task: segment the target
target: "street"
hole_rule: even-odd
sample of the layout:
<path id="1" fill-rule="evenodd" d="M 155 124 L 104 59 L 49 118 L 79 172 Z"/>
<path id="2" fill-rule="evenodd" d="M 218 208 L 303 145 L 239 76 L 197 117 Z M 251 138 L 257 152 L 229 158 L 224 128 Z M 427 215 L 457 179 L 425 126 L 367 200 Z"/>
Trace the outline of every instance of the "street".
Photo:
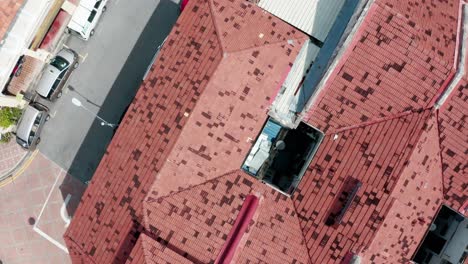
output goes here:
<path id="1" fill-rule="evenodd" d="M 100 19 L 93 36 L 86 42 L 73 35 L 67 36 L 64 46 L 75 50 L 79 55 L 80 65 L 72 74 L 63 91 L 63 95 L 55 102 L 49 102 L 37 96 L 36 100 L 48 106 L 51 117 L 42 130 L 40 143 L 37 151 L 32 152 L 31 156 L 12 176 L 8 182 L 3 182 L 0 198 L 0 239 L 4 245 L 0 250 L 0 263 L 70 263 L 70 259 L 62 237 L 86 187 L 85 183 L 91 179 L 127 107 L 131 102 L 158 47 L 170 31 L 178 16 L 179 9 L 178 4 L 169 0 L 108 1 L 106 11 Z"/>
<path id="2" fill-rule="evenodd" d="M 98 24 L 94 35 L 86 42 L 72 35 L 66 41 L 65 46 L 74 50 L 80 55 L 80 65 L 72 74 L 67 86 L 64 90 L 62 97 L 53 103 L 47 102 L 52 117 L 45 126 L 41 136 L 40 152 L 56 163 L 73 176 L 84 182 L 90 180 L 104 153 L 114 133 L 114 128 L 102 124 L 100 118 L 109 123 L 117 124 L 132 100 L 141 82 L 142 78 L 158 47 L 170 31 L 178 16 L 178 4 L 168 0 L 143 0 L 139 1 L 110 1 L 107 5 L 107 9 Z M 81 103 L 81 108 L 71 102 L 73 98 Z"/>

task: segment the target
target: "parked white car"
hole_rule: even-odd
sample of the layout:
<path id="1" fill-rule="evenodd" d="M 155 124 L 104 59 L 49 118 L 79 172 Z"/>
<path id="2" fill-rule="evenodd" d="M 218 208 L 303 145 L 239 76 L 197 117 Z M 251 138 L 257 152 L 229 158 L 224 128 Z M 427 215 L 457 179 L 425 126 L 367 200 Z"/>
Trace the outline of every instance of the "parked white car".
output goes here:
<path id="1" fill-rule="evenodd" d="M 29 105 L 24 109 L 22 116 L 19 121 L 17 125 L 16 136 L 16 140 L 19 145 L 26 149 L 31 149 L 35 147 L 40 141 L 40 134 L 42 130 L 44 124 L 50 117 L 48 113 L 49 109 L 45 106 L 41 104 L 36 102 Z"/>
<path id="2" fill-rule="evenodd" d="M 68 26 L 72 33 L 76 33 L 80 37 L 85 40 L 88 40 L 94 33 L 94 29 L 102 14 L 106 9 L 107 0 L 81 0 L 79 4 L 76 8 L 71 20 Z"/>
<path id="3" fill-rule="evenodd" d="M 62 96 L 62 91 L 65 85 L 74 69 L 78 67 L 78 57 L 77 53 L 70 49 L 63 48 L 50 62 L 46 67 L 36 87 L 36 92 L 42 97 L 51 101 L 53 101 Z"/>

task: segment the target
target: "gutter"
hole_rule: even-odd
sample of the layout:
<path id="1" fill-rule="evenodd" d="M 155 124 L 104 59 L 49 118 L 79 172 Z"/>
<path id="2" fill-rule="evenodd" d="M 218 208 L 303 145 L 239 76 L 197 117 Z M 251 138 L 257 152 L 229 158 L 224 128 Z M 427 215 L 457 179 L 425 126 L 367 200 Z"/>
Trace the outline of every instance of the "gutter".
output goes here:
<path id="1" fill-rule="evenodd" d="M 455 55 L 454 62 L 454 66 L 455 71 L 453 71 L 445 82 L 437 99 L 435 99 L 435 109 L 439 109 L 443 107 L 445 102 L 456 88 L 463 77 L 466 73 L 465 65 L 467 58 L 468 34 L 468 4 L 464 2 L 460 1 L 459 14 L 459 22 L 457 30 L 457 37 Z"/>

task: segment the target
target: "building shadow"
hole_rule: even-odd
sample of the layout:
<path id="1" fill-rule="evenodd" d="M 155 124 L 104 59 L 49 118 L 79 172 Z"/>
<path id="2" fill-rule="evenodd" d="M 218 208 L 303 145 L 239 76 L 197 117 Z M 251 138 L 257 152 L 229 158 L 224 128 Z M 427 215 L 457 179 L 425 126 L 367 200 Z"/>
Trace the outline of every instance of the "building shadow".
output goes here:
<path id="1" fill-rule="evenodd" d="M 161 0 L 159 4 L 148 21 L 112 86 L 97 115 L 101 117 L 110 123 L 119 123 L 133 99 L 141 83 L 144 75 L 156 52 L 158 47 L 164 40 L 169 33 L 178 18 L 179 12 L 179 6 L 175 3 L 169 0 Z M 92 125 L 88 131 L 68 171 L 68 177 L 72 177 L 85 184 L 91 180 L 114 134 L 116 129 L 108 126 L 103 126 L 100 120 L 95 119 Z M 78 204 L 70 204 L 67 208 L 67 212 L 72 216 Z M 67 192 L 62 192 L 62 196 L 65 200 L 67 196 Z"/>
<path id="2" fill-rule="evenodd" d="M 345 31 L 349 23 L 356 11 L 362 9 L 362 8 L 366 1 L 362 0 L 346 0 L 339 12 L 335 21 L 332 26 L 326 39 L 324 40 L 323 45 L 320 50 L 303 83 L 302 87 L 299 91 L 295 112 L 300 113 L 305 109 L 310 99 L 317 91 L 318 85 L 322 79 L 333 59 L 337 54 L 337 49 L 343 44 L 344 38 L 350 33 Z M 317 6 L 317 10 L 325 10 L 328 8 L 329 2 L 323 0 L 318 2 Z M 320 26 L 321 20 L 314 21 L 314 26 Z"/>

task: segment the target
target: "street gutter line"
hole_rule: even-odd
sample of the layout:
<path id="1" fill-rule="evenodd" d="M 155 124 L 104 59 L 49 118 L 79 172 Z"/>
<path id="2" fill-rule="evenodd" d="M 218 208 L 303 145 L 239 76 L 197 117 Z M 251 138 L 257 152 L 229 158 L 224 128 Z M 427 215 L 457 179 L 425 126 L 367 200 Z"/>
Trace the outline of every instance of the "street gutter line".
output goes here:
<path id="1" fill-rule="evenodd" d="M 38 153 L 38 149 L 31 153 L 33 154 L 26 154 L 25 160 L 23 159 L 18 162 L 13 170 L 14 171 L 19 164 L 23 162 L 25 163 L 10 177 L 9 178 L 7 177 L 3 180 L 0 183 L 0 188 L 5 186 L 12 182 L 27 169 L 34 159 L 37 153 Z"/>

